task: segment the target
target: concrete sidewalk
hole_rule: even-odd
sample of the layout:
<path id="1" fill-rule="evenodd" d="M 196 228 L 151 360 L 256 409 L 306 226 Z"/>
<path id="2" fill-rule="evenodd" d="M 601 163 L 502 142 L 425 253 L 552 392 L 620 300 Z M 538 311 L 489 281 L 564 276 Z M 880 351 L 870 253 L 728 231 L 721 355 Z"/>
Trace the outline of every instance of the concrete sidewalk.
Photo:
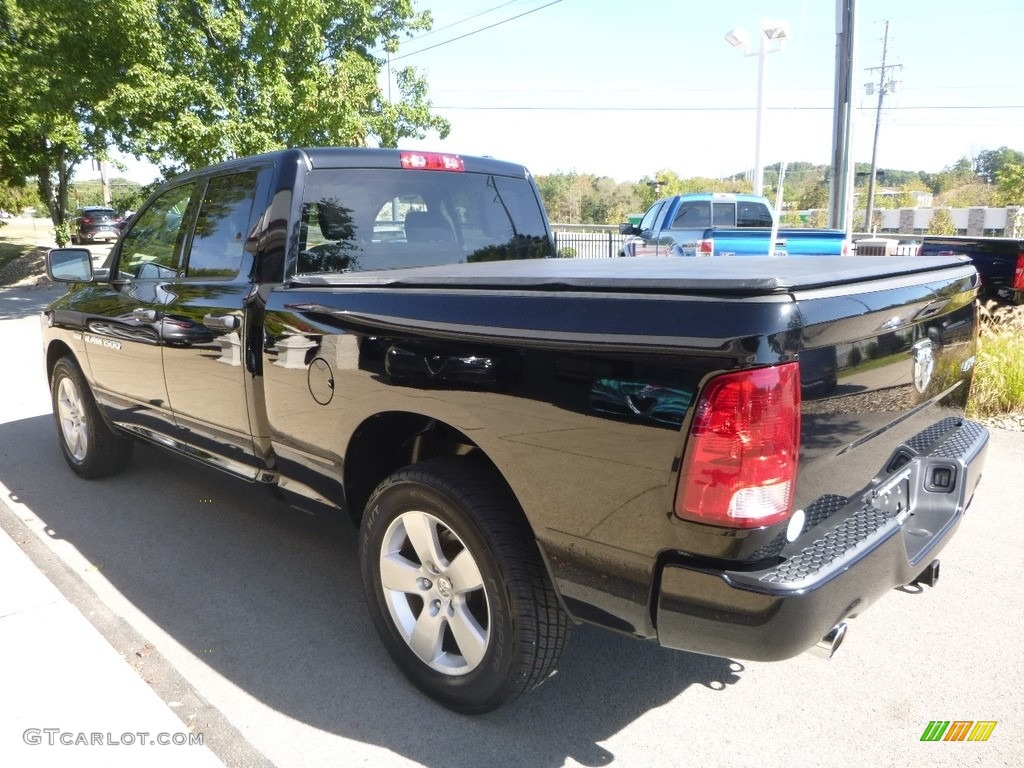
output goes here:
<path id="1" fill-rule="evenodd" d="M 130 626 L 106 610 L 88 585 L 30 527 L 37 517 L 8 486 L 19 479 L 0 472 L 0 762 L 4 766 L 223 766 L 209 748 L 195 743 L 210 717 L 186 725 L 175 712 L 205 714 L 204 704 L 172 671 L 153 665 L 158 654 Z M 39 311 L 66 289 L 62 286 L 0 288 L 0 340 L 5 374 L 0 380 L 0 423 L 13 422 L 51 412 L 43 371 Z M 166 703 L 148 681 L 173 679 L 181 701 Z M 20 448 L 3 444 L 0 448 L 0 470 L 5 465 L 4 456 Z M 108 638 L 117 636 L 120 654 Z M 91 614 L 90 622 L 76 604 Z"/>
<path id="2" fill-rule="evenodd" d="M 0 698 L 0 763 L 11 766 L 223 766 L 221 762 L 203 743 L 203 733 L 185 725 L 132 667 L 42 573 L 6 531 L 0 534 L 0 640 L 3 694 Z M 21 511 L 6 488 L 0 487 L 7 510 L 17 516 Z"/>

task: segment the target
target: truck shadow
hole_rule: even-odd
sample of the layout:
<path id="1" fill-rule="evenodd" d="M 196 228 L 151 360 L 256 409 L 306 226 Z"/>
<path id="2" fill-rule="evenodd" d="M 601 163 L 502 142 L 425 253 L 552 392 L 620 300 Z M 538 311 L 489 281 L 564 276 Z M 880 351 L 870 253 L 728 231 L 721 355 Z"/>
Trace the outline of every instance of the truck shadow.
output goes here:
<path id="1" fill-rule="evenodd" d="M 49 285 L 18 287 L 0 287 L 0 321 L 20 318 L 32 315 L 37 315 L 53 301 L 67 291 L 67 286 L 59 284 L 47 284 Z"/>
<path id="2" fill-rule="evenodd" d="M 616 756 L 600 745 L 650 710 L 666 704 L 693 685 L 718 691 L 739 681 L 744 666 L 731 660 L 676 652 L 588 627 L 578 627 L 556 675 L 539 689 L 502 710 L 479 718 L 452 714 L 423 696 L 398 672 L 380 644 L 365 608 L 357 560 L 357 534 L 348 520 L 307 514 L 290 508 L 263 489 L 230 478 L 160 449 L 140 443 L 128 471 L 101 482 L 83 481 L 71 474 L 61 459 L 50 415 L 0 424 L 0 479 L 45 525 L 52 538 L 68 541 L 102 573 L 132 604 L 224 678 L 274 710 L 323 731 L 383 747 L 418 763 L 445 768 L 508 764 L 562 766 L 569 758 L 588 767 L 612 764 Z"/>

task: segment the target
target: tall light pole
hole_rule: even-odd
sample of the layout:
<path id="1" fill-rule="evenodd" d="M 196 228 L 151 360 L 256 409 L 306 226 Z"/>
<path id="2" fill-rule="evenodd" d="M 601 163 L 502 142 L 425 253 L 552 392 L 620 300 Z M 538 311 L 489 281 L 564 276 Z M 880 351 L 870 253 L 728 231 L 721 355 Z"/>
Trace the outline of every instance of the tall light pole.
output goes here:
<path id="1" fill-rule="evenodd" d="M 734 47 L 741 48 L 745 57 L 758 56 L 758 81 L 756 115 L 754 159 L 754 194 L 763 195 L 763 169 L 761 161 L 761 149 L 764 103 L 764 83 L 765 61 L 768 55 L 782 50 L 784 41 L 789 38 L 789 24 L 783 21 L 762 21 L 756 51 L 750 51 L 750 36 L 744 28 L 734 28 L 725 35 L 725 40 Z"/>

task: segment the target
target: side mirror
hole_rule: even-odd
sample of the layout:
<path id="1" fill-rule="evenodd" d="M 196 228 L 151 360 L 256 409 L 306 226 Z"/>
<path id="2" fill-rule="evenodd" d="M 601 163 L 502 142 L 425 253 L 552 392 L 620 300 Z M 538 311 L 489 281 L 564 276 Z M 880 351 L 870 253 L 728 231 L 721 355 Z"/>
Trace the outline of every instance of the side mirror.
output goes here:
<path id="1" fill-rule="evenodd" d="M 46 257 L 46 265 L 47 275 L 56 282 L 89 282 L 93 280 L 92 257 L 90 250 L 82 248 L 59 248 L 49 250 Z"/>
<path id="2" fill-rule="evenodd" d="M 619 223 L 619 234 L 624 235 L 639 235 L 642 231 L 637 227 L 630 223 L 626 222 L 627 223 Z"/>

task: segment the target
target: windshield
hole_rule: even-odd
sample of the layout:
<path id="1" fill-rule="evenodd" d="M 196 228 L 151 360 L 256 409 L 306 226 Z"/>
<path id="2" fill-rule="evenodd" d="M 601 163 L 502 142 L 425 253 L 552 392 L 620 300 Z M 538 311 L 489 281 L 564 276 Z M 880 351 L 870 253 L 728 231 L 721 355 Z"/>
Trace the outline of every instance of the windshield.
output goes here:
<path id="1" fill-rule="evenodd" d="M 549 257 L 553 255 L 543 214 L 532 184 L 526 179 L 475 173 L 372 169 L 313 170 L 307 177 L 303 196 L 298 248 L 293 273 L 339 272 Z"/>

